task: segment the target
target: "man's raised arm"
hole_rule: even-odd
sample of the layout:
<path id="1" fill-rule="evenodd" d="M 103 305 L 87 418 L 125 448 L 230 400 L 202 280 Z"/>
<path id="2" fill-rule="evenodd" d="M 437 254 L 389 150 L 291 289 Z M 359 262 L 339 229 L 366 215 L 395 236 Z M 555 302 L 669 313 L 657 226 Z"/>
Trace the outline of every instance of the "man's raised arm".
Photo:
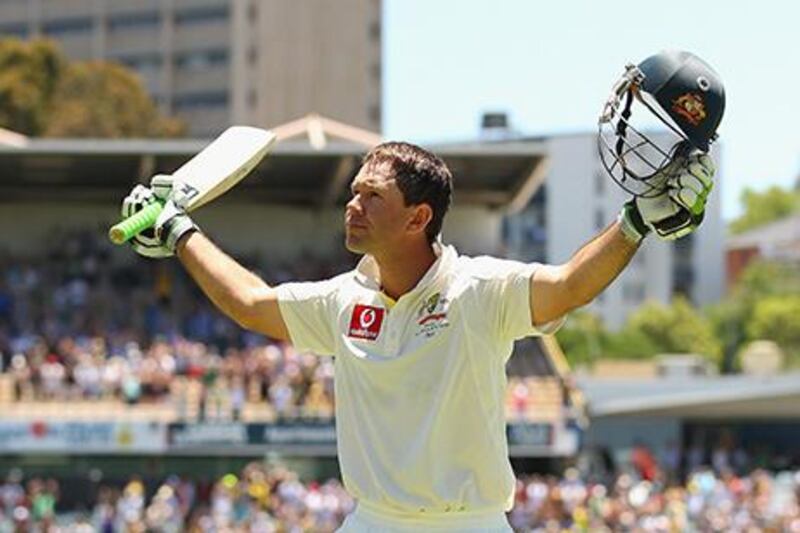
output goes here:
<path id="1" fill-rule="evenodd" d="M 530 303 L 533 326 L 541 326 L 559 318 L 568 312 L 589 303 L 618 276 L 628 264 L 646 235 L 652 231 L 663 240 L 670 241 L 691 233 L 702 221 L 707 198 L 713 186 L 714 164 L 708 155 L 696 153 L 679 162 L 680 167 L 667 181 L 662 194 L 648 198 L 636 198 L 629 201 L 623 207 L 618 220 L 585 245 L 563 265 L 543 265 L 534 271 L 530 283 Z"/>
<path id="2" fill-rule="evenodd" d="M 619 275 L 638 249 L 639 244 L 626 237 L 620 227 L 620 222 L 615 222 L 583 247 L 567 262 L 561 265 L 543 265 L 536 269 L 531 279 L 530 301 L 533 326 L 542 326 L 559 318 L 570 311 L 589 303 Z"/>
<path id="3" fill-rule="evenodd" d="M 153 258 L 178 257 L 191 276 L 213 303 L 225 314 L 244 328 L 264 334 L 275 339 L 289 340 L 288 330 L 281 315 L 275 290 L 223 252 L 201 233 L 186 212 L 173 199 L 172 182 L 165 176 L 159 176 L 158 186 L 161 190 L 158 194 L 151 188 L 138 184 L 123 201 L 121 212 L 123 218 L 129 218 L 148 205 L 160 198 L 167 201 L 152 230 L 139 233 L 129 241 L 135 251 L 142 256 Z"/>
<path id="4" fill-rule="evenodd" d="M 192 231 L 177 242 L 176 254 L 190 275 L 216 307 L 244 328 L 266 335 L 274 339 L 289 340 L 289 334 L 279 308 L 276 291 L 260 278 L 245 268 L 217 247 L 204 235 L 198 231 Z"/>

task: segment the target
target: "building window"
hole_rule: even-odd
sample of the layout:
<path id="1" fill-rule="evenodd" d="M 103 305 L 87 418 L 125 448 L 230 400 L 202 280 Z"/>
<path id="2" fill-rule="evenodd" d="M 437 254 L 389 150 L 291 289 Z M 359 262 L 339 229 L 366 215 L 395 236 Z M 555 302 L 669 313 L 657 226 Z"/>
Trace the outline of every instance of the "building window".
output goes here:
<path id="1" fill-rule="evenodd" d="M 531 199 L 528 206 L 534 207 L 538 210 L 542 212 L 546 211 L 547 195 L 547 187 L 546 183 L 543 183 L 536 192 Z M 541 224 L 544 223 L 542 218 Z"/>
<path id="2" fill-rule="evenodd" d="M 630 303 L 638 303 L 643 301 L 645 297 L 645 287 L 643 283 L 628 283 L 623 285 L 623 298 L 625 302 Z"/>
<path id="3" fill-rule="evenodd" d="M 218 7 L 211 7 L 187 9 L 177 12 L 175 16 L 175 22 L 179 25 L 186 25 L 210 23 L 223 21 L 227 20 L 229 11 L 227 6 L 220 6 Z"/>
<path id="4" fill-rule="evenodd" d="M 595 230 L 602 230 L 605 226 L 605 216 L 604 212 L 601 208 L 597 208 L 595 212 Z"/>
<path id="5" fill-rule="evenodd" d="M 673 282 L 672 289 L 673 295 L 681 295 L 690 299 L 694 288 L 695 274 L 693 262 L 694 240 L 694 234 L 690 234 L 673 242 L 673 266 L 672 270 Z"/>
<path id="6" fill-rule="evenodd" d="M 674 241 L 675 252 L 682 255 L 690 255 L 692 252 L 694 244 L 694 240 L 695 234 L 691 233 L 684 237 Z"/>
<path id="7" fill-rule="evenodd" d="M 9 37 L 26 38 L 30 32 L 26 23 L 10 23 L 0 25 L 0 37 Z"/>
<path id="8" fill-rule="evenodd" d="M 178 95 L 174 98 L 174 107 L 176 111 L 189 111 L 203 108 L 224 107 L 228 105 L 228 93 L 225 91 L 211 91 L 207 92 L 201 92 Z"/>
<path id="9" fill-rule="evenodd" d="M 127 29 L 157 27 L 161 21 L 158 12 L 143 12 L 141 13 L 128 13 L 116 15 L 109 18 L 108 22 L 109 28 L 113 31 Z"/>
<path id="10" fill-rule="evenodd" d="M 375 41 L 379 41 L 381 37 L 381 25 L 380 21 L 375 21 L 370 24 L 369 31 L 370 40 L 371 39 Z"/>
<path id="11" fill-rule="evenodd" d="M 211 50 L 193 51 L 176 54 L 174 61 L 177 68 L 187 70 L 203 70 L 209 67 L 215 66 L 226 65 L 229 57 L 227 49 L 209 49 Z"/>
<path id="12" fill-rule="evenodd" d="M 64 35 L 86 33 L 90 32 L 92 28 L 92 19 L 88 17 L 82 17 L 78 18 L 74 18 L 54 20 L 43 23 L 43 32 L 48 35 L 60 36 Z"/>
<path id="13" fill-rule="evenodd" d="M 160 68 L 162 64 L 162 57 L 160 53 L 156 52 L 148 52 L 150 53 L 128 54 L 120 54 L 112 56 L 110 58 L 131 68 L 139 70 L 156 69 Z"/>
<path id="14" fill-rule="evenodd" d="M 380 62 L 378 62 L 371 64 L 370 71 L 371 77 L 375 80 L 380 80 L 381 78 L 381 72 L 382 68 Z"/>
<path id="15" fill-rule="evenodd" d="M 381 120 L 381 108 L 379 104 L 374 104 L 369 107 L 369 116 L 371 121 L 376 124 L 379 124 Z"/>

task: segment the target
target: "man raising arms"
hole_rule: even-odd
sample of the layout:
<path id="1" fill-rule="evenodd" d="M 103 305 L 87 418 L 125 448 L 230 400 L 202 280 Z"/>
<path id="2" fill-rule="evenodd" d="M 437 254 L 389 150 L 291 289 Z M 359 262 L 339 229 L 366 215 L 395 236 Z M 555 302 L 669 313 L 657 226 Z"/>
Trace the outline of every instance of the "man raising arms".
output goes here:
<path id="1" fill-rule="evenodd" d="M 432 153 L 411 144 L 391 142 L 377 146 L 367 154 L 351 188 L 344 219 L 347 249 L 364 255 L 355 269 L 325 281 L 284 284 L 272 287 L 221 251 L 178 209 L 157 222 L 155 242 L 137 236 L 132 245 L 143 255 L 162 257 L 175 254 L 212 302 L 241 326 L 317 354 L 335 356 L 336 423 L 340 465 L 345 486 L 358 503 L 341 528 L 343 532 L 390 531 L 510 532 L 504 513 L 513 505 L 514 482 L 505 435 L 505 365 L 517 338 L 554 332 L 567 312 L 587 304 L 620 274 L 651 229 L 666 240 L 692 231 L 700 221 L 715 170 L 710 158 L 697 150 L 674 159 L 655 174 L 664 187 L 661 195 L 627 202 L 619 218 L 562 265 L 527 264 L 489 257 L 465 257 L 439 239 L 442 223 L 451 201 L 452 176 L 444 162 Z M 123 203 L 125 216 L 156 198 L 177 203 L 180 188 L 160 181 L 150 190 L 139 185 Z M 688 224 L 672 223 L 687 213 L 692 215 Z"/>

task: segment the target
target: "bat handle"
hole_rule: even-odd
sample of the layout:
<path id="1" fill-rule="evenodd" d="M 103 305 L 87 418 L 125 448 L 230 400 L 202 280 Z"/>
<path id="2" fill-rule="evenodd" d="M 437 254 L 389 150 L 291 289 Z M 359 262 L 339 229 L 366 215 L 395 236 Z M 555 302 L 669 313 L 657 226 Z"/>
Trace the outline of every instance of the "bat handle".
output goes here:
<path id="1" fill-rule="evenodd" d="M 163 203 L 156 201 L 146 206 L 135 214 L 111 227 L 108 234 L 109 238 L 114 244 L 121 245 L 142 231 L 154 225 L 156 220 L 163 209 Z"/>

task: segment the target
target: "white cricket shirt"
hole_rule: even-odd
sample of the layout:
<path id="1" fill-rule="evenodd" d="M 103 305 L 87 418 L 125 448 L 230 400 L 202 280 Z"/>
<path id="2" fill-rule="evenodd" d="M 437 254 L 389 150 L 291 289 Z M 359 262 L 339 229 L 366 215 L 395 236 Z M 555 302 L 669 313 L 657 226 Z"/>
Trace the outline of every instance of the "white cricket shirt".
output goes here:
<path id="1" fill-rule="evenodd" d="M 378 512 L 436 516 L 444 513 L 503 512 L 513 505 L 514 477 L 508 458 L 504 405 L 506 385 L 505 365 L 517 338 L 543 333 L 532 326 L 529 302 L 530 277 L 537 266 L 496 258 L 459 256 L 452 246 L 437 247 L 438 258 L 414 289 L 394 302 L 380 292 L 377 264 L 366 255 L 355 269 L 326 281 L 282 284 L 277 290 L 280 308 L 293 343 L 300 350 L 335 356 L 336 429 L 341 470 L 346 488 L 361 504 Z M 547 334 L 558 328 L 548 324 Z"/>

